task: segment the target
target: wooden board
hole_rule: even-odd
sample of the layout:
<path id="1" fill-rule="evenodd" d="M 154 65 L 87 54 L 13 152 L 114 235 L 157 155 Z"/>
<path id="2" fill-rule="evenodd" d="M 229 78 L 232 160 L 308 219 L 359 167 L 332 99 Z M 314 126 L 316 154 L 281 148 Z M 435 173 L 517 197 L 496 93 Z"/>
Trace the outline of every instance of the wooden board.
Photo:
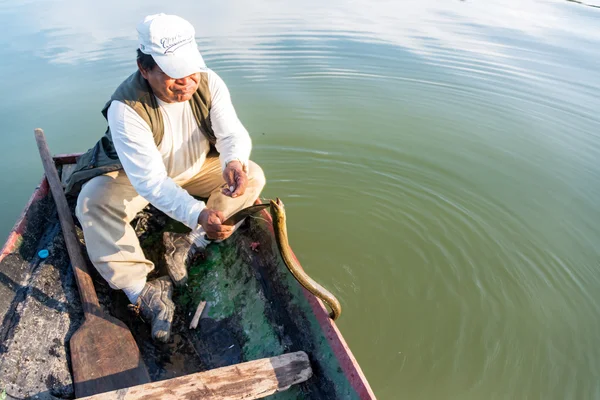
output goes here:
<path id="1" fill-rule="evenodd" d="M 228 400 L 242 400 L 259 399 L 288 388 L 292 385 L 306 381 L 312 376 L 312 371 L 308 357 L 306 353 L 301 351 L 270 358 L 266 358 L 185 376 L 104 393 L 84 398 L 86 400 L 130 400 L 153 399 L 169 400 L 182 399 Z"/>

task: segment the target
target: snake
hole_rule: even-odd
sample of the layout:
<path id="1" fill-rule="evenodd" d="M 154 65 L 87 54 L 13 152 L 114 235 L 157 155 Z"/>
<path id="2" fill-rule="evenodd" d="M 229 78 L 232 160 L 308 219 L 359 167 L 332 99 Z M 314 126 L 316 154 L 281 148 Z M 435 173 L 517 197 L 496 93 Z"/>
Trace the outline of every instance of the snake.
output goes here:
<path id="1" fill-rule="evenodd" d="M 278 198 L 275 200 L 269 200 L 270 205 L 270 209 L 276 241 L 281 256 L 288 269 L 294 277 L 302 286 L 329 306 L 331 310 L 329 317 L 335 321 L 341 314 L 342 310 L 341 305 L 337 298 L 330 292 L 311 278 L 303 269 L 293 254 L 289 244 L 286 223 L 286 215 L 283 202 Z"/>

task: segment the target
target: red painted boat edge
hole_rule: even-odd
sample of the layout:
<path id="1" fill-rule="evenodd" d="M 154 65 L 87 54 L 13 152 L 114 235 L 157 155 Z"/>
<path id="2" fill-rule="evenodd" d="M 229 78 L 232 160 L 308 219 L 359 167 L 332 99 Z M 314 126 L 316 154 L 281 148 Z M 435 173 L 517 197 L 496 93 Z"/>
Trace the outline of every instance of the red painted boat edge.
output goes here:
<path id="1" fill-rule="evenodd" d="M 49 192 L 49 186 L 45 176 L 44 176 L 39 184 L 34 191 L 9 234 L 7 239 L 0 253 L 0 262 L 9 254 L 15 251 L 22 236 L 27 222 L 27 214 L 32 205 L 46 196 Z M 53 157 L 57 165 L 61 165 L 75 163 L 77 158 L 83 153 L 75 153 L 71 154 L 60 154 Z"/>
<path id="2" fill-rule="evenodd" d="M 44 177 L 33 193 L 13 227 L 0 253 L 0 262 L 9 254 L 15 251 L 24 232 L 27 222 L 28 213 L 32 205 L 46 196 L 49 191 L 49 186 L 45 177 Z"/>
<path id="3" fill-rule="evenodd" d="M 376 397 L 358 363 L 334 321 L 329 317 L 329 313 L 322 301 L 307 290 L 302 288 L 305 297 L 309 303 L 325 336 L 327 339 L 344 373 L 361 400 L 374 400 Z M 263 218 L 269 222 L 269 228 L 273 234 L 272 222 L 272 218 L 270 214 L 266 209 L 261 212 Z M 294 253 L 292 250 L 292 255 L 301 266 Z M 255 203 L 261 203 L 260 199 Z"/>
<path id="4" fill-rule="evenodd" d="M 53 160 L 54 159 L 56 164 L 59 165 L 72 164 L 76 163 L 77 159 L 82 153 L 70 153 L 68 154 L 60 154 L 53 156 Z"/>

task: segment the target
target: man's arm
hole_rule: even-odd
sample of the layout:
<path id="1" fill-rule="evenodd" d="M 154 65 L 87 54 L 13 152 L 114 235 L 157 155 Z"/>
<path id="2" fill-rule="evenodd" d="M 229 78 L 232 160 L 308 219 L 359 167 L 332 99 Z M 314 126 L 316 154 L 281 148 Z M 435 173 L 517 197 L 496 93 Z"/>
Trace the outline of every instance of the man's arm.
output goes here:
<path id="1" fill-rule="evenodd" d="M 237 160 L 246 167 L 250 156 L 252 144 L 249 134 L 238 118 L 232 103 L 229 91 L 223 80 L 213 71 L 209 71 L 209 89 L 211 93 L 211 102 L 210 117 L 213 130 L 217 139 L 216 148 L 220 155 L 222 170 L 225 170 L 227 164 L 232 161 Z"/>
<path id="2" fill-rule="evenodd" d="M 166 214 L 193 229 L 197 226 L 200 213 L 205 207 L 205 203 L 195 199 L 168 176 L 160 153 L 154 141 L 150 127 L 133 109 L 121 102 L 113 101 L 108 111 L 108 120 L 114 144 L 119 158 L 130 181 L 137 193 Z"/>

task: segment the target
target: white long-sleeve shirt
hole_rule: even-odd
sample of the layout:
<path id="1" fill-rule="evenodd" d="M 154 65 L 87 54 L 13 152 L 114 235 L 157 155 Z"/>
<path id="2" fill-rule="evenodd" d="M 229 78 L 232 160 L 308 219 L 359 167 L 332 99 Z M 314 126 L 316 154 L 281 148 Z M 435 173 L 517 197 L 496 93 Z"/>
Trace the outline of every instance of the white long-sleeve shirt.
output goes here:
<path id="1" fill-rule="evenodd" d="M 108 110 L 108 122 L 117 154 L 130 181 L 137 193 L 163 212 L 193 229 L 198 225 L 198 216 L 205 207 L 205 203 L 194 199 L 181 185 L 199 173 L 210 147 L 209 142 L 194 118 L 189 102 L 167 103 L 157 99 L 164 122 L 164 136 L 159 147 L 155 144 L 150 127 L 132 108 L 119 101 L 113 101 Z M 247 165 L 251 150 L 251 140 L 247 131 L 239 120 L 232 104 L 229 92 L 223 80 L 213 71 L 208 70 L 208 83 L 211 99 L 210 120 L 217 140 L 216 147 L 220 155 L 220 160 L 223 170 L 228 162 L 236 159 Z"/>

